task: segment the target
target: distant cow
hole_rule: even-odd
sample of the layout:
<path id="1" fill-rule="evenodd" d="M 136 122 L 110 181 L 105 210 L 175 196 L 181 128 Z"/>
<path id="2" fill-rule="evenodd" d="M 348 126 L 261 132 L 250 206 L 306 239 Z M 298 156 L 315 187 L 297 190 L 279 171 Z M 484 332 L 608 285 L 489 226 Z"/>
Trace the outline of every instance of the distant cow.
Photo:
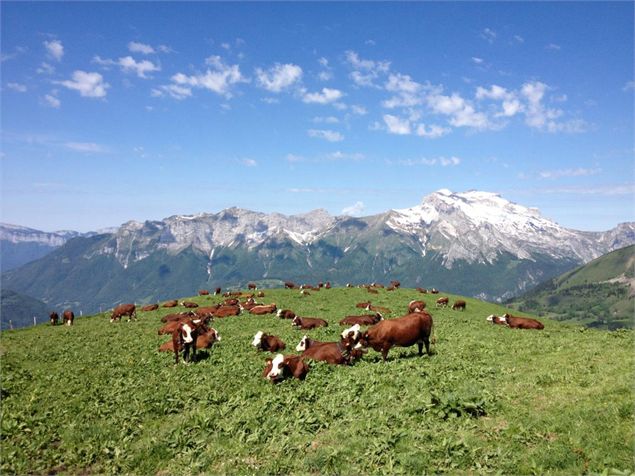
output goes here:
<path id="1" fill-rule="evenodd" d="M 366 309 L 367 307 L 371 305 L 371 302 L 369 301 L 365 302 L 361 302 L 356 304 L 355 307 L 358 308 Z"/>
<path id="2" fill-rule="evenodd" d="M 304 380 L 309 370 L 308 366 L 304 361 L 302 356 L 291 355 L 285 356 L 282 354 L 277 354 L 274 359 L 267 358 L 265 366 L 262 374 L 264 378 L 276 383 L 288 377 L 293 377 L 300 380 Z"/>
<path id="3" fill-rule="evenodd" d="M 225 305 L 220 307 L 214 312 L 214 316 L 220 318 L 231 316 L 236 316 L 240 314 L 241 310 L 239 306 L 227 306 Z"/>
<path id="4" fill-rule="evenodd" d="M 252 344 L 256 349 L 265 351 L 276 352 L 284 350 L 286 346 L 284 342 L 278 337 L 273 335 L 267 334 L 259 330 L 254 337 Z"/>
<path id="5" fill-rule="evenodd" d="M 72 326 L 74 321 L 74 314 L 72 310 L 68 309 L 63 312 L 63 322 L 65 325 Z"/>
<path id="6" fill-rule="evenodd" d="M 292 325 L 298 327 L 302 329 L 311 329 L 319 327 L 324 327 L 328 326 L 328 322 L 320 318 L 302 317 L 297 316 L 292 320 Z"/>
<path id="7" fill-rule="evenodd" d="M 401 285 L 400 281 L 396 280 L 393 280 L 389 283 L 395 288 L 399 288 Z"/>
<path id="8" fill-rule="evenodd" d="M 332 286 L 331 285 L 330 281 L 327 281 L 325 285 L 325 289 L 331 289 Z"/>
<path id="9" fill-rule="evenodd" d="M 141 311 L 146 312 L 157 310 L 159 307 L 159 305 L 157 304 L 150 304 L 152 305 L 147 305 L 141 308 Z"/>
<path id="10" fill-rule="evenodd" d="M 187 308 L 197 308 L 199 305 L 196 303 L 188 301 L 184 301 L 183 303 L 182 301 L 182 306 L 186 307 Z"/>
<path id="11" fill-rule="evenodd" d="M 136 321 L 136 308 L 135 304 L 121 304 L 114 308 L 110 320 L 111 323 L 116 320 L 120 320 L 124 316 L 128 316 L 129 322 L 133 317 Z"/>
<path id="12" fill-rule="evenodd" d="M 417 287 L 416 290 L 417 291 L 421 293 L 426 294 L 428 292 L 427 289 L 419 287 Z"/>
<path id="13" fill-rule="evenodd" d="M 432 288 L 430 291 L 430 293 L 434 294 L 438 294 L 439 292 L 436 288 Z"/>
<path id="14" fill-rule="evenodd" d="M 178 301 L 176 300 L 169 300 L 171 301 L 167 301 L 161 306 L 165 308 L 170 308 L 178 306 Z"/>
<path id="15" fill-rule="evenodd" d="M 259 291 L 257 294 L 257 298 L 258 297 L 260 298 L 265 297 L 265 293 L 263 291 Z"/>
<path id="16" fill-rule="evenodd" d="M 249 284 L 247 286 L 249 290 L 255 290 L 257 289 L 257 285 L 254 283 L 247 283 Z"/>
<path id="17" fill-rule="evenodd" d="M 424 301 L 418 300 L 414 300 L 409 303 L 408 308 L 408 313 L 412 313 L 420 311 L 426 308 L 426 304 Z"/>
<path id="18" fill-rule="evenodd" d="M 49 314 L 51 326 L 52 325 L 53 326 L 57 325 L 59 320 L 59 316 L 57 312 L 53 311 Z"/>
<path id="19" fill-rule="evenodd" d="M 209 295 L 209 291 L 203 289 L 198 291 L 198 295 L 205 296 L 205 295 Z"/>
<path id="20" fill-rule="evenodd" d="M 353 315 L 347 316 L 343 319 L 339 321 L 340 325 L 352 325 L 356 324 L 363 325 L 373 325 L 382 320 L 383 320 L 383 316 L 379 313 L 374 314 L 358 315 Z"/>
<path id="21" fill-rule="evenodd" d="M 196 308 L 193 312 L 199 318 L 212 317 L 216 311 L 220 306 L 218 305 L 214 305 L 216 306 L 200 307 Z"/>
<path id="22" fill-rule="evenodd" d="M 378 294 L 378 291 L 375 289 L 369 287 L 368 289 L 367 287 L 367 292 L 370 293 L 374 294 Z"/>
<path id="23" fill-rule="evenodd" d="M 493 323 L 491 324 L 500 325 L 507 325 L 506 319 L 505 318 L 501 316 L 497 316 L 492 314 L 485 319 L 488 321 Z"/>
<path id="24" fill-rule="evenodd" d="M 235 298 L 226 298 L 223 303 L 226 305 L 234 306 L 239 304 L 239 299 Z"/>
<path id="25" fill-rule="evenodd" d="M 195 318 L 196 314 L 195 313 L 191 311 L 186 311 L 188 312 L 183 312 L 172 314 L 164 315 L 166 316 L 161 317 L 160 321 L 166 323 L 164 322 L 168 322 L 182 320 L 185 318 Z"/>
<path id="26" fill-rule="evenodd" d="M 457 300 L 453 303 L 452 308 L 452 310 L 465 310 L 466 306 L 466 302 L 463 300 Z"/>
<path id="27" fill-rule="evenodd" d="M 312 294 L 307 290 L 306 289 L 302 289 L 300 292 L 301 295 L 304 296 L 308 296 Z"/>
<path id="28" fill-rule="evenodd" d="M 277 311 L 277 316 L 278 318 L 287 319 L 292 319 L 296 317 L 296 315 L 292 310 L 284 309 L 285 310 L 281 309 Z"/>
<path id="29" fill-rule="evenodd" d="M 544 329 L 544 325 L 539 321 L 535 319 L 514 316 L 507 313 L 502 316 L 506 321 L 507 325 L 511 328 L 526 329 L 533 329 L 540 330 Z"/>
<path id="30" fill-rule="evenodd" d="M 394 346 L 407 347 L 417 344 L 419 355 L 423 354 L 422 349 L 425 344 L 426 352 L 430 356 L 430 337 L 432 330 L 432 317 L 428 312 L 423 311 L 410 314 L 397 318 L 389 320 L 384 320 L 373 326 L 363 333 L 360 342 L 363 347 L 371 347 L 376 351 L 382 353 L 383 360 L 386 361 L 389 350 Z"/>
<path id="31" fill-rule="evenodd" d="M 284 284 L 285 289 L 292 289 L 296 288 L 296 284 L 292 282 L 288 281 L 285 281 Z"/>
<path id="32" fill-rule="evenodd" d="M 436 300 L 436 307 L 447 307 L 449 302 L 449 298 L 447 297 L 441 297 Z"/>
<path id="33" fill-rule="evenodd" d="M 215 290 L 214 295 L 220 295 L 222 291 L 220 287 L 217 287 Z"/>
<path id="34" fill-rule="evenodd" d="M 249 310 L 249 314 L 260 315 L 268 314 L 276 312 L 277 308 L 275 303 L 267 305 L 259 305 L 252 308 Z"/>

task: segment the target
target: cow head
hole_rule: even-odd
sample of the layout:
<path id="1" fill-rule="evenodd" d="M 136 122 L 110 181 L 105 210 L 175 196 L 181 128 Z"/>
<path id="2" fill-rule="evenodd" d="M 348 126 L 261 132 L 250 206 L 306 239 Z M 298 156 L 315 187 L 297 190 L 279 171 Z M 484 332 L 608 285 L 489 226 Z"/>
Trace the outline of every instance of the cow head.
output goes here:
<path id="1" fill-rule="evenodd" d="M 265 377 L 273 382 L 281 380 L 284 376 L 284 370 L 286 366 L 284 362 L 284 358 L 283 354 L 277 354 L 273 360 L 271 360 L 271 368 Z"/>
<path id="2" fill-rule="evenodd" d="M 194 339 L 193 335 L 192 335 L 195 329 L 195 327 L 191 327 L 189 323 L 184 323 L 181 327 L 180 331 L 184 343 L 192 343 Z"/>
<path id="3" fill-rule="evenodd" d="M 305 334 L 299 343 L 296 347 L 296 351 L 300 352 L 304 352 L 307 348 L 307 342 L 309 339 L 310 338 L 306 335 Z"/>
<path id="4" fill-rule="evenodd" d="M 255 335 L 253 340 L 251 345 L 257 348 L 260 348 L 262 343 L 262 339 L 264 335 L 265 334 L 261 331 L 258 331 Z"/>
<path id="5" fill-rule="evenodd" d="M 297 316 L 295 316 L 292 321 L 292 325 L 295 326 L 301 326 L 301 319 Z"/>
<path id="6" fill-rule="evenodd" d="M 283 310 L 281 309 L 279 309 L 276 314 L 276 315 L 278 318 L 282 318 Z"/>
<path id="7" fill-rule="evenodd" d="M 382 320 L 384 320 L 384 318 L 382 314 L 378 312 L 376 312 L 375 315 L 375 320 L 378 322 Z"/>

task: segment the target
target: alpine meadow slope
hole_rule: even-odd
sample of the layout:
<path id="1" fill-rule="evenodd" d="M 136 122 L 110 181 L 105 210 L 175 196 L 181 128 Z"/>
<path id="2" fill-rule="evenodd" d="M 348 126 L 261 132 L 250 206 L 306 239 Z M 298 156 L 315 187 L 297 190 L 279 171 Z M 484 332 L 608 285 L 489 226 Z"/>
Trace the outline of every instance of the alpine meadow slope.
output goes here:
<path id="1" fill-rule="evenodd" d="M 301 282 L 331 281 L 335 285 L 398 279 L 406 286 L 428 285 L 492 301 L 506 299 L 614 249 L 635 243 L 635 223 L 624 223 L 606 232 L 584 232 L 566 229 L 540 215 L 537 210 L 512 203 L 493 193 L 472 191 L 457 194 L 444 189 L 425 197 L 420 205 L 366 217 L 332 216 L 323 210 L 292 216 L 268 214 L 233 208 L 217 213 L 170 217 L 160 221 L 127 222 L 112 233 L 75 238 L 46 256 L 2 275 L 2 286 L 40 299 L 54 307 L 75 306 L 87 313 L 110 307 L 120 302 L 152 302 L 173 295 L 188 295 L 201 288 L 242 286 L 249 280 L 256 280 L 262 285 L 279 285 L 286 280 Z"/>
<path id="2" fill-rule="evenodd" d="M 306 332 L 293 329 L 289 320 L 246 314 L 212 321 L 222 340 L 192 365 L 174 365 L 174 356 L 156 351 L 170 337 L 157 335 L 161 316 L 174 311 L 168 308 L 140 314 L 137 321 L 109 324 L 109 313 L 77 318 L 74 327 L 42 325 L 3 333 L 1 348 L 2 433 L 0 470 L 5 474 L 219 474 L 397 474 L 480 473 L 564 475 L 590 473 L 629 474 L 633 469 L 633 429 L 635 401 L 630 377 L 635 369 L 632 330 L 605 332 L 544 320 L 544 331 L 516 330 L 488 323 L 485 316 L 505 313 L 503 306 L 449 294 L 450 304 L 460 297 L 468 303 L 465 312 L 434 308 L 437 295 L 419 293 L 412 289 L 381 290 L 376 295 L 359 288 L 334 288 L 302 296 L 297 290 L 267 289 L 261 301 L 293 310 L 300 315 L 325 318 L 330 326 Z M 388 317 L 403 315 L 410 299 L 424 299 L 433 318 L 432 356 L 417 356 L 416 347 L 391 349 L 387 363 L 373 349 L 351 367 L 312 362 L 305 381 L 290 379 L 275 386 L 261 377 L 266 358 L 273 354 L 257 351 L 250 345 L 257 330 L 281 336 L 289 355 L 305 333 L 318 340 L 336 341 L 343 328 L 337 322 L 347 314 L 360 314 L 354 303 L 369 300 L 392 311 Z M 221 296 L 198 296 L 185 298 L 203 305 L 221 301 Z"/>

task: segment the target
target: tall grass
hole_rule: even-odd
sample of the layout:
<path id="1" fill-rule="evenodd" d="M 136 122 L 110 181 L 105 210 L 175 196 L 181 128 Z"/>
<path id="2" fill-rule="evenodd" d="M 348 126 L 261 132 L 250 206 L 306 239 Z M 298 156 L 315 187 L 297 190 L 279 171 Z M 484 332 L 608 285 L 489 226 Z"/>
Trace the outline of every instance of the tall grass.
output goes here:
<path id="1" fill-rule="evenodd" d="M 346 315 L 360 313 L 353 304 L 367 299 L 393 310 L 392 317 L 404 314 L 409 300 L 424 297 L 433 316 L 435 341 L 432 356 L 417 357 L 416 347 L 391 350 L 386 363 L 372 350 L 352 368 L 313 362 L 306 381 L 288 380 L 276 386 L 260 378 L 266 355 L 249 346 L 255 332 L 261 329 L 281 336 L 291 354 L 304 332 L 293 329 L 290 322 L 274 317 L 245 315 L 213 321 L 223 339 L 196 364 L 174 366 L 173 356 L 156 352 L 167 336 L 158 336 L 159 318 L 171 310 L 141 313 L 138 322 L 109 324 L 107 314 L 77 319 L 74 328 L 41 326 L 23 330 L 3 332 L 1 342 L 2 402 L 0 451 L 2 474 L 66 473 L 194 474 L 199 473 L 272 474 L 339 473 L 346 474 L 453 473 L 572 474 L 633 471 L 634 467 L 633 331 L 600 332 L 546 321 L 544 331 L 524 331 L 489 325 L 484 319 L 491 313 L 504 313 L 504 308 L 467 298 L 466 312 L 433 308 L 436 297 L 405 289 L 372 295 L 361 289 L 330 289 L 304 297 L 291 290 L 266 290 L 265 303 L 274 302 L 299 314 L 327 318 L 329 327 L 307 332 L 318 340 L 335 340 L 341 329 L 337 322 Z M 217 297 L 195 297 L 199 303 L 217 302 Z"/>

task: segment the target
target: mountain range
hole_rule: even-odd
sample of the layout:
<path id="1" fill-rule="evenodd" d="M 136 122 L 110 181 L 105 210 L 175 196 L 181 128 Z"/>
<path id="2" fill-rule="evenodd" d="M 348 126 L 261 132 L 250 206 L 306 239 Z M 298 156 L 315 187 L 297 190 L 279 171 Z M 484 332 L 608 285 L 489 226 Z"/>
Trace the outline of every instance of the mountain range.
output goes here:
<path id="1" fill-rule="evenodd" d="M 268 214 L 236 208 L 227 209 L 220 212 L 173 216 L 162 220 L 141 222 L 131 221 L 105 233 L 76 236 L 43 257 L 2 274 L 2 286 L 35 297 L 54 307 L 78 307 L 89 313 L 122 302 L 150 302 L 178 295 L 191 295 L 201 288 L 244 286 L 250 280 L 264 286 L 280 285 L 283 280 L 314 283 L 328 280 L 337 285 L 398 279 L 405 286 L 435 287 L 454 293 L 499 301 L 517 295 L 541 282 L 616 249 L 635 243 L 635 222 L 624 223 L 606 232 L 589 232 L 567 229 L 542 216 L 538 210 L 513 203 L 494 193 L 475 191 L 456 193 L 443 189 L 426 196 L 419 205 L 365 217 L 333 216 L 321 209 L 299 215 Z"/>

